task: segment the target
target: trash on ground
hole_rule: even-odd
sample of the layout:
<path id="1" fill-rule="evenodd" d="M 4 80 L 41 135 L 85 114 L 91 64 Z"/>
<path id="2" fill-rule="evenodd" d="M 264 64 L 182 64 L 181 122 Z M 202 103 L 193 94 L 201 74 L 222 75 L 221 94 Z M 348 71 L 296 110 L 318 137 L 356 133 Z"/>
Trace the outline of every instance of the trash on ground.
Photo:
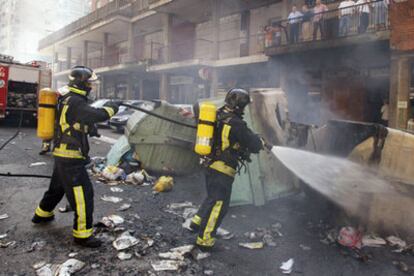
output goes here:
<path id="1" fill-rule="evenodd" d="M 44 241 L 36 241 L 35 243 L 34 241 L 26 252 L 32 252 L 36 250 L 36 249 L 41 250 L 46 244 L 46 242 Z"/>
<path id="2" fill-rule="evenodd" d="M 59 271 L 59 269 L 60 265 L 54 264 L 43 264 L 45 265 L 38 267 L 40 268 L 35 269 L 36 271 L 36 275 L 39 276 L 56 276 Z M 40 263 L 39 264 L 40 266 Z"/>
<path id="3" fill-rule="evenodd" d="M 190 207 L 194 207 L 193 203 L 188 201 L 181 203 L 172 203 L 167 206 L 168 209 L 172 209 L 173 210 L 186 208 Z"/>
<path id="4" fill-rule="evenodd" d="M 115 203 L 118 203 L 122 201 L 123 199 L 118 197 L 112 196 L 108 196 L 104 195 L 104 196 L 100 198 L 104 201 Z"/>
<path id="5" fill-rule="evenodd" d="M 191 223 L 191 220 L 193 219 L 189 218 L 185 220 L 183 224 L 182 222 L 182 226 L 183 228 L 188 230 L 192 232 L 194 230 L 190 227 Z"/>
<path id="6" fill-rule="evenodd" d="M 264 238 L 262 239 L 265 245 L 266 244 L 268 246 L 272 247 L 276 247 L 277 245 L 275 241 L 274 241 L 272 236 L 268 234 L 266 234 L 262 237 Z"/>
<path id="7" fill-rule="evenodd" d="M 97 226 L 102 226 L 102 225 L 109 228 L 113 228 L 117 225 L 121 224 L 125 221 L 124 220 L 121 216 L 115 215 L 109 215 L 111 216 L 103 217 L 99 223 L 97 223 Z"/>
<path id="8" fill-rule="evenodd" d="M 282 237 L 283 235 L 280 230 L 282 229 L 282 224 L 278 222 L 276 223 L 271 226 L 272 230 L 272 232 L 276 233 L 279 237 Z"/>
<path id="9" fill-rule="evenodd" d="M 118 250 L 118 251 L 126 249 L 135 245 L 138 244 L 139 240 L 136 238 L 130 235 L 131 234 L 127 231 L 123 233 L 115 240 L 114 240 L 112 244 L 114 248 Z"/>
<path id="10" fill-rule="evenodd" d="M 125 203 L 123 204 L 116 210 L 120 211 L 124 211 L 130 208 L 131 206 L 131 204 Z"/>
<path id="11" fill-rule="evenodd" d="M 32 163 L 28 166 L 30 167 L 43 166 L 48 164 L 45 162 L 35 162 L 33 163 Z"/>
<path id="12" fill-rule="evenodd" d="M 393 252 L 400 252 L 404 251 L 407 247 L 407 243 L 401 239 L 395 236 L 390 236 L 386 238 L 386 239 L 390 245 L 390 246 L 398 248 Z"/>
<path id="13" fill-rule="evenodd" d="M 250 249 L 262 249 L 264 246 L 263 242 L 252 242 L 250 243 L 239 243 L 239 246 Z"/>
<path id="14" fill-rule="evenodd" d="M 85 265 L 85 263 L 76 259 L 72 258 L 64 262 L 60 267 L 57 276 L 69 276 L 73 274 L 82 269 Z"/>
<path id="15" fill-rule="evenodd" d="M 117 259 L 124 260 L 128 260 L 132 258 L 132 254 L 128 253 L 121 252 L 119 253 L 118 253 L 117 257 L 119 258 Z"/>
<path id="16" fill-rule="evenodd" d="M 162 261 L 157 261 L 151 262 L 151 264 L 152 268 L 156 271 L 177 271 L 180 267 L 181 266 L 185 264 L 185 263 L 181 261 L 169 260 L 160 260 Z"/>
<path id="17" fill-rule="evenodd" d="M 4 219 L 9 218 L 8 214 L 4 214 L 0 215 L 0 220 Z"/>
<path id="18" fill-rule="evenodd" d="M 282 262 L 282 266 L 281 264 L 280 268 L 283 274 L 290 274 L 292 271 L 294 263 L 294 259 L 292 258 L 285 262 Z"/>
<path id="19" fill-rule="evenodd" d="M 311 250 L 311 247 L 301 244 L 299 246 L 302 250 L 307 251 Z"/>
<path id="20" fill-rule="evenodd" d="M 194 245 L 184 245 L 186 246 L 182 246 L 170 249 L 169 252 L 161 253 L 160 253 L 157 255 L 161 258 L 173 260 L 184 260 L 186 254 L 188 254 L 194 249 Z"/>
<path id="21" fill-rule="evenodd" d="M 229 231 L 220 227 L 219 227 L 216 232 L 217 234 L 221 239 L 228 240 L 232 239 L 234 236 L 234 234 L 233 234 Z"/>
<path id="22" fill-rule="evenodd" d="M 9 235 L 6 234 L 0 234 L 0 240 L 5 238 Z"/>
<path id="23" fill-rule="evenodd" d="M 349 227 L 343 227 L 341 228 L 337 239 L 339 244 L 340 244 L 346 247 L 352 248 L 356 248 L 360 249 L 362 245 L 362 236 L 361 232 L 352 227 L 347 226 Z"/>
<path id="24" fill-rule="evenodd" d="M 189 218 L 193 218 L 195 214 L 196 215 L 198 211 L 198 209 L 196 208 L 191 207 L 189 208 L 185 208 L 182 214 L 182 215 L 185 219 Z"/>
<path id="25" fill-rule="evenodd" d="M 149 175 L 145 170 L 140 170 L 142 171 L 134 172 L 133 172 L 127 175 L 125 182 L 130 183 L 134 185 L 142 185 L 145 183 L 150 183 L 154 181 L 154 178 Z"/>
<path id="26" fill-rule="evenodd" d="M 65 213 L 73 211 L 70 205 L 68 204 L 67 204 L 63 207 L 59 207 L 58 209 L 60 213 Z"/>
<path id="27" fill-rule="evenodd" d="M 0 242 L 0 248 L 6 248 L 14 245 L 17 243 L 14 241 L 10 241 L 8 242 Z"/>
<path id="28" fill-rule="evenodd" d="M 159 192 L 167 192 L 172 190 L 174 183 L 173 178 L 169 176 L 161 176 L 156 182 L 153 188 L 154 191 Z"/>
<path id="29" fill-rule="evenodd" d="M 68 257 L 73 258 L 77 255 L 78 255 L 78 252 L 72 252 L 68 254 Z"/>
<path id="30" fill-rule="evenodd" d="M 405 262 L 401 261 L 394 261 L 393 264 L 399 269 L 404 272 L 408 272 L 409 271 L 409 267 L 408 266 Z"/>
<path id="31" fill-rule="evenodd" d="M 380 247 L 387 244 L 387 242 L 383 239 L 379 237 L 372 235 L 364 235 L 362 238 L 362 246 L 365 247 Z"/>
<path id="32" fill-rule="evenodd" d="M 117 187 L 112 187 L 109 189 L 113 192 L 119 193 L 125 191 L 121 188 Z"/>
<path id="33" fill-rule="evenodd" d="M 42 261 L 38 262 L 32 265 L 32 267 L 36 270 L 37 270 L 42 267 L 46 265 L 46 262 L 45 261 Z"/>
<path id="34" fill-rule="evenodd" d="M 100 265 L 95 263 L 93 264 L 91 264 L 91 268 L 94 269 L 96 269 L 100 267 Z"/>
<path id="35" fill-rule="evenodd" d="M 195 259 L 198 261 L 205 259 L 211 256 L 211 253 L 207 252 L 199 252 L 195 255 Z"/>
<path id="36" fill-rule="evenodd" d="M 214 271 L 212 270 L 204 270 L 203 273 L 204 275 L 208 275 L 209 276 L 214 275 Z"/>
<path id="37" fill-rule="evenodd" d="M 113 181 L 116 180 L 125 180 L 126 176 L 124 171 L 120 168 L 119 168 L 115 166 L 109 165 L 102 171 L 102 175 L 105 179 Z"/>

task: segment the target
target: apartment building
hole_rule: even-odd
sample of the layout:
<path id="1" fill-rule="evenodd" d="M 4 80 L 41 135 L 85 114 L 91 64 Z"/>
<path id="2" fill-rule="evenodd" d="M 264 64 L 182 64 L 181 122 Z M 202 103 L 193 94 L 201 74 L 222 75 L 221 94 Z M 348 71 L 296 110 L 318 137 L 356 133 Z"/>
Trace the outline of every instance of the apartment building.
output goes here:
<path id="1" fill-rule="evenodd" d="M 394 52 L 390 46 L 391 31 L 388 4 L 382 10 L 374 5 L 386 0 L 368 4 L 368 17 L 361 19 L 362 5 L 353 7 L 346 30 L 339 31 L 343 10 L 338 10 L 340 1 L 324 1 L 329 11 L 311 17 L 310 35 L 304 33 L 304 23 L 301 18 L 298 39 L 292 42 L 291 24 L 295 22 L 286 20 L 294 4 L 300 11 L 305 3 L 313 10 L 315 3 L 309 0 L 259 0 L 253 1 L 227 0 L 114 0 L 110 1 L 93 1 L 94 11 L 87 15 L 42 39 L 39 44 L 39 50 L 54 57 L 54 86 L 66 83 L 69 70 L 74 64 L 82 64 L 94 68 L 100 77 L 99 97 L 126 99 L 153 99 L 158 98 L 175 103 L 193 103 L 199 98 L 214 96 L 235 85 L 247 88 L 270 87 L 282 87 L 288 95 L 291 119 L 299 122 L 320 124 L 328 119 L 337 118 L 353 120 L 380 121 L 383 100 L 390 100 L 391 119 L 403 103 L 393 101 L 393 95 L 398 95 L 401 86 L 396 85 L 392 57 Z M 313 32 L 315 16 L 324 18 L 313 38 Z M 400 0 L 399 5 L 411 5 L 410 1 Z M 409 99 L 405 110 L 408 121 Z M 410 12 L 403 12 L 412 20 Z M 323 34 L 319 31 L 322 25 Z"/>
<path id="2" fill-rule="evenodd" d="M 69 1 L 63 0 L 42 0 L 40 5 L 39 1 L 25 0 L 0 0 L 0 53 L 14 56 L 18 60 L 24 62 L 36 59 L 42 59 L 46 57 L 38 55 L 38 41 L 50 33 L 87 14 L 90 10 L 90 3 L 85 0 L 73 0 Z"/>

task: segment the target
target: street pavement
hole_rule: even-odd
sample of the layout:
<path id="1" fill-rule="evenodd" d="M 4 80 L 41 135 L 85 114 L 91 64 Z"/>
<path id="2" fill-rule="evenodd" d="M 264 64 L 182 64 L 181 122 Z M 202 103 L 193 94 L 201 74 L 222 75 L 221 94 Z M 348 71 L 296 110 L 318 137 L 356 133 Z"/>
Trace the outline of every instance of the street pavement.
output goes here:
<path id="1" fill-rule="evenodd" d="M 199 175 L 175 178 L 175 186 L 171 192 L 154 195 L 150 186 L 142 187 L 127 185 L 120 185 L 124 192 L 112 193 L 109 186 L 100 182 L 94 184 L 95 192 L 95 222 L 108 215 L 115 214 L 122 216 L 126 220 L 123 226 L 141 240 L 149 238 L 155 241 L 152 247 L 145 249 L 139 245 L 127 250 L 134 255 L 130 260 L 121 261 L 117 257 L 118 253 L 111 243 L 110 236 L 100 249 L 84 249 L 74 245 L 71 238 L 71 228 L 73 213 L 56 213 L 56 220 L 48 226 L 34 226 L 30 221 L 34 210 L 48 185 L 48 180 L 44 179 L 0 177 L 0 215 L 7 213 L 9 218 L 0 220 L 0 235 L 7 234 L 0 242 L 15 241 L 16 243 L 5 248 L 0 248 L 0 275 L 36 275 L 32 265 L 41 261 L 54 264 L 62 263 L 68 259 L 71 252 L 78 252 L 75 258 L 86 263 L 85 267 L 75 275 L 204 275 L 212 272 L 216 275 L 283 275 L 279 268 L 282 263 L 293 257 L 294 262 L 292 275 L 322 276 L 327 275 L 379 275 L 383 276 L 400 275 L 410 275 L 400 271 L 392 261 L 401 261 L 414 268 L 413 257 L 391 252 L 389 247 L 364 249 L 364 253 L 370 257 L 366 263 L 356 259 L 353 253 L 335 244 L 328 245 L 321 242 L 325 237 L 327 231 L 344 223 L 329 204 L 309 199 L 303 193 L 275 200 L 261 207 L 247 206 L 232 207 L 223 222 L 223 227 L 233 233 L 235 237 L 229 240 L 217 240 L 218 250 L 209 257 L 199 261 L 188 259 L 179 272 L 155 272 L 150 264 L 159 259 L 158 253 L 167 251 L 171 248 L 192 243 L 195 236 L 181 227 L 183 219 L 176 215 L 166 212 L 168 204 L 187 201 L 200 204 L 205 194 L 203 177 Z M 44 174 L 51 175 L 53 162 L 52 156 L 39 156 L 40 141 L 35 135 L 35 129 L 29 127 L 22 130 L 22 134 L 0 152 L 0 172 Z M 259 232 L 272 227 L 279 224 L 281 236 L 272 233 L 276 246 L 266 246 L 262 249 L 251 250 L 239 247 L 238 243 L 253 241 L 245 236 L 246 232 Z M 110 142 L 120 136 L 107 129 L 101 131 L 104 138 L 91 140 L 91 156 L 105 156 L 110 147 Z M 0 145 L 17 129 L 2 125 L 0 129 Z M 100 200 L 103 195 L 122 197 L 124 201 L 116 204 Z M 122 203 L 128 203 L 133 206 L 124 212 L 116 211 Z M 29 167 L 33 162 L 47 162 L 44 166 Z M 33 246 L 33 242 L 46 242 L 41 246 Z M 64 206 L 67 201 L 63 200 L 59 206 Z M 133 254 L 138 253 L 141 257 Z"/>

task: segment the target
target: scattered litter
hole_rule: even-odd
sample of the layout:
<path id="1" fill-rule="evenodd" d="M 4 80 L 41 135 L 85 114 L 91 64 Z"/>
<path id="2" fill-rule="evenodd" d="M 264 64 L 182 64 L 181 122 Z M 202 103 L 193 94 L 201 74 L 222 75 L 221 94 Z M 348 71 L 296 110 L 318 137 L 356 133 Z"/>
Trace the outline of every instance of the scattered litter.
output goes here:
<path id="1" fill-rule="evenodd" d="M 68 254 L 68 257 L 73 258 L 77 255 L 78 255 L 78 252 L 72 252 Z"/>
<path id="2" fill-rule="evenodd" d="M 8 242 L 0 242 L 0 248 L 6 248 L 14 245 L 17 243 L 14 241 L 10 241 Z"/>
<path id="3" fill-rule="evenodd" d="M 132 254 L 128 253 L 121 252 L 119 253 L 118 253 L 117 257 L 119 258 L 117 259 L 124 260 L 128 260 L 132 258 Z"/>
<path id="4" fill-rule="evenodd" d="M 284 236 L 283 235 L 280 230 L 282 229 L 282 224 L 278 222 L 274 224 L 271 227 L 273 232 L 274 232 L 280 237 Z M 242 216 L 243 218 L 243 215 Z"/>
<path id="5" fill-rule="evenodd" d="M 239 243 L 239 246 L 250 249 L 262 249 L 264 246 L 263 242 L 253 242 L 251 243 Z"/>
<path id="6" fill-rule="evenodd" d="M 203 271 L 204 275 L 208 275 L 209 276 L 214 275 L 214 271 L 212 270 L 205 270 Z"/>
<path id="7" fill-rule="evenodd" d="M 131 206 L 131 204 L 125 203 L 123 204 L 116 210 L 120 211 L 124 211 L 130 208 Z"/>
<path id="8" fill-rule="evenodd" d="M 44 264 L 44 265 L 37 269 L 36 270 L 36 275 L 41 276 L 53 276 L 57 274 L 60 266 L 56 264 Z"/>
<path id="9" fill-rule="evenodd" d="M 193 207 L 189 208 L 185 208 L 182 214 L 182 215 L 185 219 L 194 217 L 194 215 L 196 215 L 198 211 L 198 209 L 196 208 L 192 208 Z"/>
<path id="10" fill-rule="evenodd" d="M 0 216 L 0 220 L 2 220 L 8 218 L 9 218 L 8 214 L 3 214 L 1 215 Z"/>
<path id="11" fill-rule="evenodd" d="M 235 215 L 231 215 L 231 218 L 236 219 L 238 217 Z"/>
<path id="12" fill-rule="evenodd" d="M 46 262 L 45 261 L 41 261 L 39 262 L 38 262 L 32 265 L 32 267 L 36 270 L 37 270 L 46 265 Z"/>
<path id="13" fill-rule="evenodd" d="M 36 163 L 32 163 L 28 166 L 30 167 L 43 166 L 48 164 L 45 162 L 34 162 Z"/>
<path id="14" fill-rule="evenodd" d="M 65 207 L 59 207 L 58 209 L 60 213 L 65 213 L 73 211 L 70 205 L 68 204 L 66 204 Z"/>
<path id="15" fill-rule="evenodd" d="M 91 264 L 91 268 L 94 269 L 96 269 L 100 267 L 100 265 L 95 263 L 93 264 Z"/>
<path id="16" fill-rule="evenodd" d="M 128 174 L 125 181 L 128 183 L 130 183 L 136 185 L 142 185 L 146 179 L 146 177 L 148 174 L 143 170 L 142 171 L 136 172 L 135 172 Z"/>
<path id="17" fill-rule="evenodd" d="M 404 272 L 408 272 L 409 271 L 409 267 L 408 266 L 405 262 L 401 261 L 393 261 L 393 264 L 399 269 Z"/>
<path id="18" fill-rule="evenodd" d="M 184 260 L 185 255 L 189 253 L 194 249 L 194 245 L 184 245 L 186 246 L 182 246 L 170 249 L 169 251 L 170 252 L 160 253 L 157 255 L 161 258 L 173 260 Z"/>
<path id="19" fill-rule="evenodd" d="M 135 219 L 140 220 L 141 218 L 138 214 L 134 214 L 132 215 Z"/>
<path id="20" fill-rule="evenodd" d="M 386 238 L 386 239 L 390 245 L 390 246 L 398 248 L 393 252 L 401 252 L 405 250 L 407 246 L 407 243 L 401 239 L 395 236 L 390 236 Z"/>
<path id="21" fill-rule="evenodd" d="M 169 176 L 161 176 L 157 181 L 154 186 L 153 189 L 155 192 L 167 192 L 172 190 L 174 183 L 173 178 Z"/>
<path id="22" fill-rule="evenodd" d="M 0 234 L 0 240 L 5 238 L 9 235 L 6 234 Z"/>
<path id="23" fill-rule="evenodd" d="M 148 239 L 147 242 L 148 247 L 152 247 L 154 245 L 155 241 L 152 239 Z"/>
<path id="24" fill-rule="evenodd" d="M 104 196 L 100 198 L 104 201 L 115 203 L 118 203 L 122 201 L 123 199 L 118 197 L 110 196 L 108 196 L 104 195 Z"/>
<path id="25" fill-rule="evenodd" d="M 299 246 L 302 250 L 307 251 L 311 250 L 311 247 L 301 244 Z"/>
<path id="26" fill-rule="evenodd" d="M 225 240 L 229 240 L 233 238 L 234 236 L 231 232 L 227 230 L 220 227 L 217 230 L 217 235 L 223 239 Z"/>
<path id="27" fill-rule="evenodd" d="M 263 236 L 263 240 L 264 244 L 266 244 L 268 246 L 272 247 L 276 247 L 277 245 L 275 241 L 274 241 L 272 236 L 270 234 L 266 234 Z"/>
<path id="28" fill-rule="evenodd" d="M 182 226 L 185 230 L 186 229 L 190 231 L 193 232 L 193 229 L 190 227 L 192 219 L 190 218 L 189 218 L 185 220 L 183 224 L 182 222 Z"/>
<path id="29" fill-rule="evenodd" d="M 121 188 L 117 187 L 112 187 L 109 189 L 113 192 L 117 192 L 117 193 L 125 191 Z"/>
<path id="30" fill-rule="evenodd" d="M 198 252 L 195 257 L 196 260 L 199 261 L 207 258 L 211 256 L 212 255 L 208 252 Z"/>
<path id="31" fill-rule="evenodd" d="M 108 219 L 114 223 L 116 225 L 122 224 L 124 221 L 124 220 L 121 216 L 115 215 L 112 215 L 108 216 Z"/>
<path id="32" fill-rule="evenodd" d="M 178 203 L 172 203 L 168 205 L 167 204 L 167 208 L 174 210 L 179 209 L 187 208 L 190 207 L 194 207 L 193 203 L 188 201 L 184 201 L 186 202 Z"/>
<path id="33" fill-rule="evenodd" d="M 85 265 L 85 263 L 76 259 L 72 258 L 70 259 L 69 259 L 61 265 L 58 273 L 57 276 L 69 276 L 73 274 L 82 269 Z"/>
<path id="34" fill-rule="evenodd" d="M 282 266 L 281 264 L 280 268 L 283 274 L 290 274 L 292 271 L 294 263 L 294 259 L 292 258 L 285 262 L 282 262 Z"/>
<path id="35" fill-rule="evenodd" d="M 362 246 L 365 247 L 380 247 L 384 245 L 386 245 L 386 241 L 383 239 L 379 237 L 372 235 L 364 235 L 362 238 Z"/>
<path id="36" fill-rule="evenodd" d="M 26 252 L 32 252 L 36 250 L 36 249 L 41 250 L 46 244 L 46 242 L 44 241 L 36 241 L 35 243 L 34 241 Z"/>
<path id="37" fill-rule="evenodd" d="M 176 271 L 178 270 L 180 266 L 184 265 L 185 263 L 181 261 L 167 260 L 163 260 L 159 261 L 151 262 L 151 264 L 152 268 L 156 271 Z"/>
<path id="38" fill-rule="evenodd" d="M 124 171 L 120 168 L 119 168 L 115 166 L 109 165 L 102 171 L 102 175 L 105 179 L 113 181 L 116 180 L 125 180 L 126 176 Z"/>
<path id="39" fill-rule="evenodd" d="M 130 235 L 128 231 L 127 231 L 122 234 L 112 243 L 113 247 L 119 251 L 122 250 L 126 249 L 135 245 L 138 244 L 139 240 L 136 238 Z"/>
<path id="40" fill-rule="evenodd" d="M 340 244 L 346 247 L 352 248 L 356 248 L 360 249 L 362 245 L 362 236 L 361 232 L 352 227 L 347 226 L 349 227 L 342 227 L 340 231 L 337 239 L 339 244 Z"/>

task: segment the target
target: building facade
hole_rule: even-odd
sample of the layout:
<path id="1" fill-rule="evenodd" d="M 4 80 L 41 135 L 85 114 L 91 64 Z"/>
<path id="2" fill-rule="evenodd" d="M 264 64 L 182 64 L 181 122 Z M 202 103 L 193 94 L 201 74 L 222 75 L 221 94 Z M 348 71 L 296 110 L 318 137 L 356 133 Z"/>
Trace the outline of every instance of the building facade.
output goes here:
<path id="1" fill-rule="evenodd" d="M 90 10 L 90 3 L 85 0 L 73 0 L 69 1 L 61 0 L 42 0 L 41 6 L 38 1 L 24 0 L 0 0 L 0 53 L 13 56 L 18 60 L 24 62 L 36 59 L 44 59 L 45 56 L 38 55 L 38 41 L 42 38 L 88 13 Z"/>
<path id="2" fill-rule="evenodd" d="M 320 125 L 332 118 L 376 122 L 381 121 L 381 110 L 385 101 L 389 102 L 390 126 L 396 126 L 395 115 L 403 103 L 392 99 L 404 87 L 407 107 L 398 127 L 402 128 L 409 118 L 411 89 L 407 83 L 411 83 L 411 50 L 406 50 L 406 64 L 403 75 L 408 78 L 396 85 L 397 77 L 392 61 L 396 54 L 390 43 L 392 21 L 389 16 L 390 9 L 396 5 L 411 5 L 411 1 L 400 0 L 398 4 L 394 1 L 379 0 L 345 9 L 338 9 L 341 1 L 324 1 L 326 7 L 315 6 L 315 1 L 305 0 L 258 0 L 254 1 L 228 0 L 115 0 L 91 3 L 96 10 L 41 40 L 38 48 L 45 54 L 54 55 L 54 86 L 66 83 L 69 70 L 75 63 L 93 67 L 100 77 L 99 97 L 126 99 L 161 99 L 176 103 L 193 103 L 200 98 L 215 96 L 234 86 L 253 88 L 282 87 L 288 96 L 290 120 Z M 299 18 L 289 17 L 294 5 L 305 14 Z M 403 12 L 412 20 L 411 7 Z M 307 14 L 304 5 L 315 13 Z"/>

